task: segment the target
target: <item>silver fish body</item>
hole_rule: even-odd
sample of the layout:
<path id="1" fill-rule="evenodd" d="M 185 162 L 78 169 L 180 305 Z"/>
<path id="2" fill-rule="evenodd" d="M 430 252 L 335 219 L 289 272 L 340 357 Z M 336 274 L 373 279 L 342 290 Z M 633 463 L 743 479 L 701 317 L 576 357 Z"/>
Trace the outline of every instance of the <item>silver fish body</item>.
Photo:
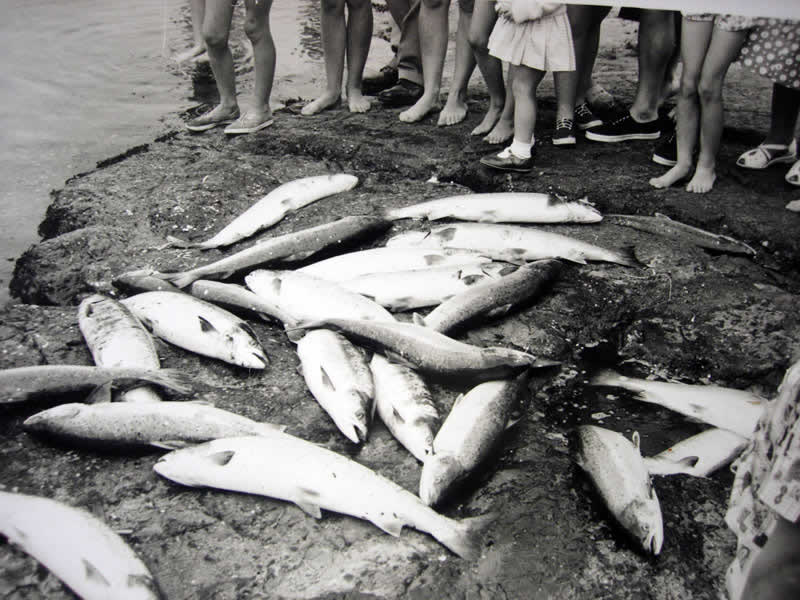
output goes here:
<path id="1" fill-rule="evenodd" d="M 393 248 L 379 247 L 340 254 L 302 267 L 296 270 L 304 273 L 333 281 L 344 281 L 370 274 L 424 269 L 452 265 L 471 265 L 491 262 L 491 258 L 469 250 L 404 247 Z"/>
<path id="2" fill-rule="evenodd" d="M 300 359 L 304 378 L 311 393 L 330 416 L 344 435 L 354 443 L 358 443 L 366 441 L 370 424 L 375 410 L 375 390 L 372 374 L 363 352 L 340 334 L 327 330 L 320 329 L 308 332 L 297 344 L 297 354 Z"/>
<path id="3" fill-rule="evenodd" d="M 248 368 L 263 369 L 269 361 L 252 328 L 243 320 L 224 309 L 189 295 L 170 292 L 145 292 L 122 301 L 146 327 L 159 337 L 175 345 L 195 353 L 219 359 L 232 364 Z"/>
<path id="4" fill-rule="evenodd" d="M 82 445 L 93 445 L 101 448 L 147 446 L 173 449 L 224 437 L 269 434 L 280 427 L 267 423 L 262 423 L 210 405 L 203 402 L 166 401 L 144 405 L 117 402 L 86 405 L 78 403 L 65 404 L 36 413 L 24 421 L 23 426 L 27 431 L 44 434 Z"/>
<path id="5" fill-rule="evenodd" d="M 422 322 L 425 326 L 441 333 L 447 333 L 465 323 L 482 316 L 493 316 L 504 314 L 534 297 L 557 276 L 561 268 L 561 263 L 553 258 L 529 263 L 502 277 L 481 281 L 444 301 L 425 316 Z"/>
<path id="6" fill-rule="evenodd" d="M 126 543 L 104 523 L 86 510 L 74 507 L 43 497 L 0 491 L 0 532 L 12 542 L 45 566 L 81 598 L 87 600 L 152 600 L 162 598 L 156 582 L 147 567 Z"/>
<path id="7" fill-rule="evenodd" d="M 152 337 L 125 305 L 115 299 L 95 294 L 84 299 L 78 307 L 78 324 L 96 365 L 106 367 L 135 367 L 147 369 L 160 369 L 160 361 Z M 143 386 L 126 391 L 119 399 L 130 402 L 154 402 L 162 399 L 151 386 Z"/>
<path id="8" fill-rule="evenodd" d="M 653 381 L 623 376 L 612 371 L 607 370 L 599 373 L 590 381 L 591 385 L 620 387 L 634 392 L 633 397 L 644 402 L 653 403 L 714 426 L 732 431 L 743 437 L 750 438 L 767 402 L 757 395 L 745 391 L 713 385 L 698 385 Z"/>
<path id="9" fill-rule="evenodd" d="M 310 515 L 320 519 L 322 509 L 344 514 L 369 521 L 387 533 L 398 537 L 406 525 L 428 533 L 459 556 L 471 559 L 477 558 L 481 552 L 480 529 L 485 522 L 483 517 L 458 521 L 439 514 L 421 502 L 418 497 L 386 478 L 346 457 L 317 445 L 284 433 L 276 433 L 270 436 L 227 438 L 168 453 L 153 467 L 157 473 L 182 485 L 208 487 L 261 495 L 294 503 Z"/>
<path id="10" fill-rule="evenodd" d="M 356 238 L 375 234 L 388 228 L 390 222 L 384 218 L 369 216 L 349 216 L 329 223 L 274 237 L 261 240 L 247 248 L 213 262 L 184 271 L 167 273 L 152 272 L 152 275 L 166 280 L 181 289 L 198 279 L 225 279 L 242 270 L 280 260 L 300 260 L 311 256 L 323 248 L 343 243 Z"/>
<path id="11" fill-rule="evenodd" d="M 616 519 L 641 546 L 647 552 L 656 555 L 660 553 L 664 537 L 662 515 L 659 502 L 651 483 L 650 477 L 639 450 L 638 434 L 634 434 L 634 443 L 617 432 L 591 425 L 579 426 L 571 440 L 571 454 L 578 465 L 589 475 L 607 506 Z"/>
<path id="12" fill-rule="evenodd" d="M 386 245 L 392 247 L 405 247 L 412 246 L 467 249 L 487 255 L 496 260 L 512 262 L 530 261 L 547 258 L 561 258 L 581 264 L 591 261 L 599 261 L 615 263 L 626 266 L 640 266 L 631 249 L 611 250 L 567 236 L 520 225 L 504 225 L 488 223 L 456 223 L 433 228 L 429 232 L 410 231 L 399 234 L 389 239 Z"/>
<path id="13" fill-rule="evenodd" d="M 155 370 L 124 367 L 107 367 L 68 365 L 44 365 L 0 370 L 0 403 L 14 403 L 42 397 L 50 399 L 61 394 L 78 393 L 89 393 L 112 383 L 141 385 L 143 383 L 150 383 L 171 389 L 181 393 L 189 393 L 192 389 L 189 376 L 173 369 L 159 369 Z"/>
<path id="14" fill-rule="evenodd" d="M 272 190 L 237 217 L 211 238 L 203 242 L 184 242 L 173 237 L 168 238 L 173 245 L 181 247 L 193 247 L 208 249 L 231 245 L 277 223 L 288 214 L 323 198 L 352 189 L 358 184 L 358 178 L 348 174 L 333 174 L 307 177 L 285 183 Z"/>
<path id="15" fill-rule="evenodd" d="M 521 397 L 527 389 L 528 377 L 526 372 L 514 378 L 482 382 L 463 395 L 459 396 L 435 437 L 433 444 L 433 455 L 426 460 L 422 469 L 419 491 L 420 497 L 427 505 L 434 506 L 447 499 L 461 482 L 485 462 L 521 405 Z"/>
<path id="16" fill-rule="evenodd" d="M 291 322 L 289 315 L 278 306 L 257 295 L 245 287 L 237 284 L 228 284 L 216 281 L 198 280 L 189 285 L 189 293 L 195 297 L 213 303 L 242 308 L 271 317 L 282 322 Z"/>
<path id="17" fill-rule="evenodd" d="M 423 463 L 432 455 L 434 437 L 439 427 L 440 417 L 429 390 L 424 380 L 412 368 L 392 362 L 380 354 L 374 353 L 370 363 L 375 389 L 375 405 L 380 418 L 395 438 L 413 455 Z"/>
<path id="18" fill-rule="evenodd" d="M 401 208 L 387 211 L 386 216 L 393 220 L 408 218 L 436 220 L 450 218 L 468 221 L 495 223 L 594 223 L 602 220 L 602 215 L 593 207 L 585 201 L 563 201 L 548 193 L 509 192 L 481 193 L 453 196 L 432 200 Z"/>
<path id="19" fill-rule="evenodd" d="M 718 428 L 711 428 L 683 440 L 654 456 L 644 458 L 645 465 L 651 475 L 658 475 L 685 474 L 697 477 L 705 477 L 732 462 L 748 444 L 748 439 L 733 432 Z"/>

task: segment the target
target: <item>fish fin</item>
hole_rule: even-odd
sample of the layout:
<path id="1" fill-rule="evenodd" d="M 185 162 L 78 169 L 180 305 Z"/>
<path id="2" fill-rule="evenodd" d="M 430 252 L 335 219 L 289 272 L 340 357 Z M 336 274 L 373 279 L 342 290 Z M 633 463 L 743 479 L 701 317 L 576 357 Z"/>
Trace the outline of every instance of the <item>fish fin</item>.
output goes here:
<path id="1" fill-rule="evenodd" d="M 108 403 L 112 401 L 112 381 L 110 380 L 95 387 L 85 401 L 88 404 L 97 404 Z"/>
<path id="2" fill-rule="evenodd" d="M 84 558 L 80 559 L 83 564 L 85 570 L 84 574 L 87 580 L 91 581 L 93 583 L 102 585 L 106 587 L 110 587 L 110 583 L 97 568 L 91 562 Z"/>
<path id="3" fill-rule="evenodd" d="M 632 244 L 624 247 L 618 251 L 619 255 L 619 258 L 616 262 L 621 265 L 633 267 L 642 267 L 643 263 L 635 256 L 635 248 Z"/>
<path id="4" fill-rule="evenodd" d="M 426 326 L 426 324 L 424 319 L 425 318 L 418 314 L 419 313 L 414 312 L 413 314 L 412 312 L 412 322 L 417 325 L 424 327 Z"/>
<path id="5" fill-rule="evenodd" d="M 482 274 L 472 274 L 460 278 L 461 282 L 462 280 L 466 286 L 470 286 L 483 280 L 487 278 L 487 276 Z"/>
<path id="6" fill-rule="evenodd" d="M 276 431 L 282 433 L 286 431 L 287 427 L 286 425 L 280 425 L 267 422 L 260 422 L 259 424 L 264 427 L 264 432 L 270 434 Z"/>
<path id="7" fill-rule="evenodd" d="M 185 448 L 191 445 L 190 443 L 182 440 L 161 440 L 159 441 L 150 441 L 149 444 L 150 445 L 157 448 L 167 450 L 175 450 Z"/>
<path id="8" fill-rule="evenodd" d="M 207 459 L 211 462 L 219 466 L 225 466 L 231 461 L 235 454 L 235 451 L 221 451 L 208 455 L 207 454 Z"/>
<path id="9" fill-rule="evenodd" d="M 513 427 L 522 420 L 523 416 L 521 413 L 520 415 L 515 417 L 508 420 L 505 426 L 506 431 L 507 430 Z"/>
<path id="10" fill-rule="evenodd" d="M 152 596 L 156 598 L 163 596 L 156 582 L 152 576 L 148 574 L 129 574 L 126 581 L 128 588 L 142 587 L 150 591 Z"/>
<path id="11" fill-rule="evenodd" d="M 186 241 L 176 237 L 172 236 L 167 236 L 167 243 L 163 245 L 155 248 L 161 250 L 171 247 L 180 248 L 195 248 L 204 247 L 204 243 L 192 242 Z"/>
<path id="12" fill-rule="evenodd" d="M 595 374 L 589 381 L 589 385 L 593 386 L 612 387 L 621 387 L 623 383 L 624 379 L 620 374 L 610 369 L 603 369 Z"/>
<path id="13" fill-rule="evenodd" d="M 384 353 L 385 358 L 391 362 L 396 364 L 416 370 L 418 367 L 416 364 L 408 360 L 398 353 L 392 351 L 386 350 Z"/>
<path id="14" fill-rule="evenodd" d="M 575 263 L 582 264 L 588 264 L 585 258 L 581 252 L 577 250 L 571 250 L 560 255 L 560 257 L 564 259 Z"/>
<path id="15" fill-rule="evenodd" d="M 385 532 L 394 537 L 399 537 L 402 531 L 404 524 L 396 514 L 392 513 L 385 513 L 383 512 L 378 515 L 373 516 L 369 518 L 370 522 Z"/>
<path id="16" fill-rule="evenodd" d="M 336 387 L 333 382 L 328 375 L 324 367 L 320 365 L 320 373 L 322 384 L 327 388 L 334 392 L 336 391 Z"/>
<path id="17" fill-rule="evenodd" d="M 200 323 L 200 327 L 202 332 L 208 332 L 217 331 L 213 324 L 203 317 L 198 315 L 198 319 Z"/>
<path id="18" fill-rule="evenodd" d="M 662 213 L 656 212 L 655 212 L 653 216 L 657 218 L 666 220 L 671 221 L 673 221 L 673 219 L 667 215 Z"/>
<path id="19" fill-rule="evenodd" d="M 513 307 L 513 303 L 508 303 L 503 305 L 496 307 L 490 310 L 486 313 L 487 317 L 493 318 L 503 316 L 509 312 L 510 312 Z"/>
<path id="20" fill-rule="evenodd" d="M 321 519 L 322 516 L 320 507 L 318 503 L 320 494 L 313 489 L 299 487 L 297 497 L 292 501 L 307 514 L 317 519 Z"/>
<path id="21" fill-rule="evenodd" d="M 456 398 L 451 409 L 451 411 L 455 409 L 455 408 L 465 396 L 463 393 L 460 393 Z"/>
<path id="22" fill-rule="evenodd" d="M 688 456 L 676 461 L 672 461 L 667 458 L 651 457 L 644 458 L 644 464 L 650 474 L 664 476 L 669 475 L 680 474 L 695 475 L 692 471 L 699 461 L 699 456 Z"/>
<path id="23" fill-rule="evenodd" d="M 392 407 L 392 411 L 394 419 L 400 423 L 405 423 L 405 420 L 396 407 Z"/>
<path id="24" fill-rule="evenodd" d="M 190 394 L 193 390 L 194 376 L 172 368 L 153 370 L 144 380 L 149 382 L 184 394 Z"/>
<path id="25" fill-rule="evenodd" d="M 468 560 L 477 560 L 481 556 L 484 544 L 484 538 L 489 527 L 497 517 L 497 513 L 489 513 L 484 515 L 459 520 L 449 519 L 443 523 L 441 527 L 437 527 L 431 532 L 434 537 L 458 556 Z"/>
<path id="26" fill-rule="evenodd" d="M 641 452 L 640 449 L 640 436 L 638 432 L 639 431 L 634 431 L 632 435 L 632 437 L 631 441 L 636 449 L 637 451 Z"/>
<path id="27" fill-rule="evenodd" d="M 180 289 L 187 287 L 199 277 L 191 271 L 183 271 L 185 272 L 165 273 L 152 272 L 152 276 L 162 279 L 172 284 L 176 287 Z"/>

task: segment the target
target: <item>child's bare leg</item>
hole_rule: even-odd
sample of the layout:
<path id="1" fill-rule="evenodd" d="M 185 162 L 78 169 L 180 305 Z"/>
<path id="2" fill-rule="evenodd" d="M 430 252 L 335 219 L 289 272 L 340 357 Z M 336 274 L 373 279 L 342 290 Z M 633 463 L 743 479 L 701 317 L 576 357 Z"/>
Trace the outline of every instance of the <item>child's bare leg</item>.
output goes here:
<path id="1" fill-rule="evenodd" d="M 461 1 L 459 7 L 459 19 L 456 37 L 454 74 L 446 102 L 444 107 L 440 113 L 437 125 L 442 126 L 454 125 L 462 121 L 466 118 L 468 108 L 466 103 L 467 85 L 476 65 L 476 61 L 469 42 L 469 32 L 471 24 L 472 15 L 464 10 Z"/>
<path id="2" fill-rule="evenodd" d="M 574 115 L 576 87 L 578 76 L 577 71 L 554 71 L 553 76 L 557 107 L 556 120 L 566 119 L 574 120 Z"/>
<path id="3" fill-rule="evenodd" d="M 303 107 L 301 114 L 306 115 L 313 115 L 327 108 L 337 105 L 341 98 L 341 91 L 343 78 L 347 37 L 347 27 L 345 17 L 345 0 L 322 0 L 320 5 L 321 35 L 323 47 L 326 76 L 326 87 L 322 94 L 317 98 Z"/>
<path id="4" fill-rule="evenodd" d="M 471 135 L 487 135 L 497 123 L 501 116 L 507 98 L 513 98 L 511 92 L 507 94 L 503 76 L 502 62 L 488 53 L 488 40 L 497 18 L 493 3 L 489 0 L 475 0 L 468 36 L 468 40 L 471 47 L 479 69 L 486 84 L 489 97 L 489 107 L 482 121 L 472 130 Z M 513 126 L 513 108 L 509 114 L 508 128 L 509 136 Z"/>
<path id="5" fill-rule="evenodd" d="M 771 531 L 766 544 L 756 555 L 746 581 L 740 597 L 750 599 L 769 599 L 796 598 L 800 580 L 798 576 L 798 556 L 800 556 L 800 524 L 791 522 L 778 516 L 775 528 Z"/>
<path id="6" fill-rule="evenodd" d="M 209 57 L 209 61 L 216 83 L 220 97 L 220 103 L 207 115 L 212 118 L 235 117 L 238 113 L 238 105 L 236 95 L 235 75 L 233 58 L 228 43 L 229 34 L 233 10 L 233 6 L 230 0 L 208 0 L 203 23 L 203 34 Z"/>
<path id="7" fill-rule="evenodd" d="M 274 78 L 276 59 L 276 52 L 270 28 L 269 15 L 273 0 L 245 0 L 246 11 L 244 29 L 253 47 L 255 72 L 254 101 L 252 108 L 248 112 L 256 122 L 262 122 L 272 117 L 272 112 L 270 106 L 270 99 Z"/>
<path id="8" fill-rule="evenodd" d="M 683 19 L 684 35 L 681 41 L 681 56 L 684 63 L 677 107 L 677 163 L 663 175 L 648 181 L 652 186 L 658 188 L 667 188 L 689 175 L 691 171 L 693 155 L 699 129 L 700 111 L 698 88 L 704 61 L 710 40 L 713 24 L 709 21 L 692 21 Z"/>
<path id="9" fill-rule="evenodd" d="M 698 193 L 705 193 L 711 190 L 716 178 L 715 167 L 723 130 L 723 107 L 722 90 L 725 76 L 731 63 L 735 60 L 747 35 L 747 31 L 728 31 L 715 27 L 711 39 L 703 65 L 698 89 L 701 107 L 701 119 L 700 150 L 695 173 L 687 186 L 687 191 Z"/>
<path id="10" fill-rule="evenodd" d="M 347 0 L 348 11 L 347 26 L 347 94 L 349 111 L 359 113 L 368 111 L 370 107 L 370 102 L 362 93 L 362 78 L 370 46 L 373 28 L 373 19 L 372 6 L 370 0 Z"/>
<path id="11" fill-rule="evenodd" d="M 512 65 L 513 75 L 512 87 L 515 100 L 514 121 L 514 143 L 520 142 L 533 144 L 535 127 L 537 115 L 537 105 L 536 90 L 545 73 L 541 71 L 524 66 L 518 66 Z"/>
<path id="12" fill-rule="evenodd" d="M 441 81 L 448 40 L 448 15 L 450 0 L 422 0 L 419 19 L 419 25 L 424 92 L 422 96 L 412 107 L 400 113 L 400 120 L 406 122 L 415 122 L 421 120 L 438 105 Z"/>
<path id="13" fill-rule="evenodd" d="M 205 0 L 190 0 L 191 21 L 193 36 L 193 46 L 175 56 L 175 60 L 180 63 L 203 54 L 206 50 L 205 42 L 203 36 L 203 24 L 205 9 Z"/>

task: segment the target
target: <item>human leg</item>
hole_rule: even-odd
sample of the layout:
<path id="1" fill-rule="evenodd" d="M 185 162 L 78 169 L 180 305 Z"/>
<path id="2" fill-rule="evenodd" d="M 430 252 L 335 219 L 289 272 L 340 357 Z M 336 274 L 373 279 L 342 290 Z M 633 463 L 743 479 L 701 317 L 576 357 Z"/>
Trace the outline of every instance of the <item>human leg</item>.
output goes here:
<path id="1" fill-rule="evenodd" d="M 423 95 L 423 86 L 422 67 L 420 57 L 419 22 L 420 0 L 387 0 L 387 4 L 394 19 L 401 31 L 397 52 L 397 80 L 395 84 L 379 93 L 378 98 L 383 105 L 389 107 L 398 107 L 413 104 Z"/>
<path id="2" fill-rule="evenodd" d="M 738 166 L 750 169 L 764 169 L 774 164 L 791 163 L 796 160 L 796 143 L 794 139 L 794 132 L 800 110 L 800 91 L 774 82 L 772 90 L 770 128 L 765 139 L 758 147 L 749 150 L 740 155 L 736 162 Z"/>
<path id="3" fill-rule="evenodd" d="M 444 126 L 457 124 L 465 119 L 468 109 L 466 99 L 468 83 L 476 65 L 476 60 L 469 41 L 469 32 L 471 25 L 472 13 L 464 9 L 468 3 L 459 2 L 459 17 L 456 37 L 454 73 L 445 105 L 440 113 L 437 125 Z"/>
<path id="4" fill-rule="evenodd" d="M 420 48 L 422 61 L 423 81 L 423 94 L 412 107 L 400 113 L 400 120 L 407 122 L 416 122 L 422 119 L 438 104 L 444 61 L 447 49 L 448 39 L 448 15 L 450 0 L 423 0 L 420 7 L 419 25 Z"/>
<path id="5" fill-rule="evenodd" d="M 649 122 L 658 118 L 658 108 L 661 98 L 665 77 L 675 46 L 675 13 L 670 11 L 646 9 L 641 11 L 638 36 L 638 58 L 639 64 L 637 88 L 635 98 L 630 110 L 632 117 L 639 122 Z"/>
<path id="6" fill-rule="evenodd" d="M 513 95 L 506 92 L 506 88 L 503 78 L 502 62 L 488 53 L 488 40 L 492 29 L 497 19 L 496 13 L 490 0 L 475 0 L 470 27 L 468 34 L 468 40 L 479 69 L 486 85 L 489 96 L 489 107 L 481 122 L 472 130 L 471 135 L 483 135 L 489 133 L 499 120 L 507 100 L 512 101 L 512 108 L 509 113 L 508 128 L 509 136 L 513 126 Z"/>
<path id="7" fill-rule="evenodd" d="M 190 0 L 190 9 L 193 38 L 193 43 L 192 47 L 183 52 L 179 53 L 175 58 L 176 62 L 180 63 L 203 54 L 206 50 L 205 43 L 203 36 L 203 23 L 205 11 L 205 0 Z"/>
<path id="8" fill-rule="evenodd" d="M 324 92 L 317 98 L 303 107 L 301 114 L 306 115 L 313 115 L 327 108 L 337 105 L 340 101 L 345 61 L 346 46 L 348 42 L 347 27 L 345 16 L 345 0 L 322 0 L 320 7 L 321 36 L 323 48 L 326 77 L 326 84 Z"/>
<path id="9" fill-rule="evenodd" d="M 577 122 L 578 127 L 583 130 L 602 125 L 602 120 L 595 117 L 587 103 L 587 94 L 592 85 L 592 73 L 599 46 L 599 39 L 601 23 L 610 11 L 610 7 L 569 4 L 567 8 L 575 52 L 577 76 L 575 82 L 575 99 Z"/>
<path id="10" fill-rule="evenodd" d="M 368 55 L 373 29 L 373 23 L 372 6 L 370 0 L 347 0 L 348 9 L 347 28 L 347 68 L 348 72 L 346 88 L 349 110 L 353 112 L 366 112 L 370 106 L 369 100 L 363 96 L 361 87 L 364 68 Z"/>
<path id="11" fill-rule="evenodd" d="M 695 172 L 686 189 L 695 193 L 706 193 L 712 189 L 716 176 L 715 167 L 723 130 L 723 100 L 722 95 L 724 79 L 730 66 L 737 57 L 748 31 L 729 31 L 715 26 L 711 38 L 703 65 L 698 88 L 701 110 L 700 133 L 700 149 Z"/>
<path id="12" fill-rule="evenodd" d="M 677 111 L 677 163 L 660 177 L 651 179 L 648 183 L 657 188 L 667 188 L 687 176 L 691 171 L 693 157 L 698 135 L 700 116 L 700 103 L 698 93 L 698 88 L 704 62 L 711 38 L 713 26 L 713 21 L 695 21 L 684 18 L 684 35 L 681 41 L 681 55 L 684 66 L 681 79 Z"/>
<path id="13" fill-rule="evenodd" d="M 553 138 L 553 144 L 558 146 L 569 147 L 576 145 L 574 132 L 575 106 L 575 95 L 578 77 L 577 71 L 555 71 L 553 74 L 557 107 L 555 132 Z"/>

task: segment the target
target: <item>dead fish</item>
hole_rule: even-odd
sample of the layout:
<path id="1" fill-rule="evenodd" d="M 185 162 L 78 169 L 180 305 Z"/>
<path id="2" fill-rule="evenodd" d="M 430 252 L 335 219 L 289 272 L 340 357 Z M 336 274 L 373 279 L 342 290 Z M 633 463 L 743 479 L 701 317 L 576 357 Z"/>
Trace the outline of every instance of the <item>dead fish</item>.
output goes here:
<path id="1" fill-rule="evenodd" d="M 160 338 L 184 349 L 243 367 L 257 369 L 264 369 L 269 361 L 255 333 L 249 324 L 226 310 L 187 294 L 177 294 L 170 292 L 145 292 L 122 301 L 145 326 Z"/>
<path id="2" fill-rule="evenodd" d="M 358 184 L 358 178 L 348 174 L 335 174 L 307 177 L 282 184 L 260 199 L 211 238 L 202 242 L 187 242 L 168 235 L 167 240 L 175 247 L 210 249 L 233 244 L 275 224 L 292 212 L 323 198 L 352 189 Z"/>
<path id="3" fill-rule="evenodd" d="M 112 285 L 116 288 L 129 293 L 138 293 L 150 291 L 169 291 L 180 292 L 181 290 L 164 279 L 154 275 L 157 271 L 150 269 L 139 269 L 127 272 L 115 277 L 112 281 Z"/>
<path id="4" fill-rule="evenodd" d="M 384 307 L 392 311 L 403 311 L 418 308 L 438 305 L 454 296 L 483 282 L 496 281 L 517 269 L 517 266 L 504 263 L 486 263 L 473 265 L 455 265 L 386 273 L 376 273 L 363 275 L 356 278 L 339 282 L 342 287 L 372 299 Z"/>
<path id="5" fill-rule="evenodd" d="M 291 317 L 278 306 L 259 296 L 245 287 L 237 284 L 228 284 L 216 281 L 196 280 L 189 288 L 189 293 L 195 297 L 216 304 L 221 304 L 250 310 L 262 316 L 268 316 L 282 322 L 291 322 Z"/>
<path id="6" fill-rule="evenodd" d="M 78 325 L 97 366 L 110 367 L 134 367 L 148 369 L 160 369 L 160 361 L 152 337 L 124 304 L 111 298 L 95 294 L 84 299 L 78 307 Z M 151 386 L 143 386 L 128 390 L 121 395 L 120 400 L 128 402 L 156 402 L 162 399 Z"/>
<path id="7" fill-rule="evenodd" d="M 629 215 L 607 215 L 607 219 L 613 223 L 660 235 L 705 248 L 728 253 L 751 255 L 755 255 L 757 251 L 745 243 L 728 236 L 711 232 L 682 223 L 657 212 L 655 216 Z"/>
<path id="8" fill-rule="evenodd" d="M 460 325 L 483 315 L 493 317 L 506 314 L 514 308 L 528 301 L 539 293 L 556 278 L 561 269 L 561 263 L 554 259 L 546 259 L 526 264 L 500 278 L 484 280 L 445 300 L 424 317 L 414 315 L 415 322 L 442 333 L 448 333 Z"/>
<path id="9" fill-rule="evenodd" d="M 331 317 L 391 321 L 396 320 L 392 314 L 373 300 L 343 287 L 339 284 L 297 271 L 273 271 L 261 269 L 250 272 L 245 278 L 246 285 L 259 297 L 277 307 L 288 316 L 287 325 L 292 325 L 297 322 Z"/>
<path id="10" fill-rule="evenodd" d="M 85 510 L 43 497 L 0 491 L 0 532 L 12 543 L 44 565 L 83 600 L 151 600 L 163 597 L 150 571 L 121 537 L 103 522 Z"/>
<path id="11" fill-rule="evenodd" d="M 549 193 L 502 192 L 500 193 L 481 193 L 452 196 L 428 201 L 398 209 L 393 209 L 386 212 L 387 219 L 396 220 L 407 218 L 436 220 L 450 218 L 468 221 L 495 223 L 594 223 L 602 220 L 602 215 L 584 199 L 576 201 L 564 201 Z"/>
<path id="12" fill-rule="evenodd" d="M 668 475 L 681 473 L 697 477 L 705 477 L 717 470 L 729 464 L 738 456 L 748 443 L 748 439 L 730 431 L 718 428 L 712 428 L 681 441 L 673 446 L 654 456 L 644 458 L 645 465 L 651 475 Z"/>
<path id="13" fill-rule="evenodd" d="M 60 394 L 97 392 L 107 395 L 109 383 L 140 385 L 143 381 L 171 389 L 181 393 L 188 393 L 192 391 L 190 376 L 174 369 L 151 369 L 68 365 L 41 365 L 0 370 L 0 403 L 14 403 L 44 396 L 56 396 Z M 95 399 L 102 401 L 98 394 Z"/>
<path id="14" fill-rule="evenodd" d="M 619 433 L 592 425 L 579 426 L 570 440 L 572 458 L 590 477 L 611 512 L 617 520 L 640 545 L 646 552 L 659 555 L 664 539 L 663 523 L 660 505 L 640 452 L 638 432 L 633 434 L 633 443 Z"/>
<path id="15" fill-rule="evenodd" d="M 261 495 L 294 503 L 309 515 L 319 519 L 323 509 L 367 520 L 390 535 L 399 536 L 405 525 L 430 534 L 457 555 L 472 560 L 478 558 L 481 552 L 481 531 L 492 517 L 486 516 L 456 521 L 438 513 L 427 506 L 415 495 L 372 470 L 344 456 L 286 433 L 277 433 L 267 437 L 244 437 L 221 439 L 169 453 L 157 462 L 153 469 L 160 475 L 183 485 L 198 487 L 202 486 Z"/>
<path id="16" fill-rule="evenodd" d="M 174 449 L 223 437 L 251 435 L 268 435 L 282 427 L 257 421 L 213 406 L 205 402 L 181 401 L 166 401 L 143 405 L 119 402 L 86 405 L 79 403 L 64 404 L 32 415 L 22 423 L 27 431 L 49 435 L 65 441 L 105 448 L 116 447 L 152 446 L 159 448 Z"/>
<path id="17" fill-rule="evenodd" d="M 333 281 L 343 281 L 369 274 L 423 269 L 451 265 L 471 265 L 491 262 L 491 258 L 469 250 L 424 248 L 409 247 L 405 248 L 395 248 L 380 247 L 351 252 L 331 257 L 305 266 L 296 270 L 304 273 Z"/>
<path id="18" fill-rule="evenodd" d="M 375 389 L 369 365 L 363 352 L 340 334 L 331 331 L 319 329 L 308 332 L 297 344 L 297 353 L 301 363 L 302 373 L 309 389 L 319 403 L 346 437 L 356 444 L 366 441 L 369 427 L 375 411 Z"/>
<path id="19" fill-rule="evenodd" d="M 445 377 L 458 377 L 492 379 L 530 367 L 552 366 L 559 363 L 551 361 L 543 361 L 528 353 L 504 347 L 479 347 L 461 342 L 424 327 L 409 323 L 330 318 L 298 325 L 299 329 L 329 328 L 340 332 L 357 343 L 382 351 L 390 351 L 392 358 L 419 370 Z"/>
<path id="20" fill-rule="evenodd" d="M 548 232 L 531 227 L 485 223 L 457 223 L 437 227 L 427 232 L 409 231 L 395 235 L 388 240 L 386 245 L 392 247 L 407 247 L 411 246 L 468 249 L 487 255 L 496 260 L 516 263 L 547 258 L 561 258 L 584 265 L 588 261 L 601 261 L 614 263 L 626 266 L 641 266 L 630 247 L 620 250 L 611 250 L 564 235 Z"/>
<path id="21" fill-rule="evenodd" d="M 590 385 L 620 387 L 634 392 L 633 398 L 640 401 L 657 404 L 686 416 L 714 426 L 732 431 L 743 437 L 750 438 L 763 411 L 766 404 L 765 399 L 746 391 L 711 385 L 693 385 L 678 383 L 660 382 L 623 376 L 610 370 L 606 370 L 599 373 L 590 381 Z"/>
<path id="22" fill-rule="evenodd" d="M 349 216 L 338 220 L 298 231 L 262 240 L 247 248 L 211 263 L 185 271 L 168 273 L 152 272 L 154 276 L 167 280 L 179 288 L 184 288 L 197 279 L 225 279 L 242 270 L 279 260 L 300 260 L 311 256 L 323 248 L 344 243 L 358 237 L 373 235 L 388 228 L 391 223 L 384 218 L 369 216 Z"/>
<path id="23" fill-rule="evenodd" d="M 433 441 L 433 455 L 426 460 L 422 469 L 419 491 L 420 498 L 429 506 L 437 505 L 450 496 L 457 485 L 483 464 L 496 446 L 503 432 L 515 422 L 514 417 L 521 404 L 521 396 L 526 392 L 529 379 L 529 370 L 514 378 L 482 382 L 458 397 Z"/>
<path id="24" fill-rule="evenodd" d="M 432 454 L 434 436 L 439 427 L 440 417 L 429 390 L 424 380 L 412 368 L 395 363 L 376 353 L 370 363 L 375 389 L 375 403 L 378 414 L 393 436 L 420 461 L 424 463 Z"/>

